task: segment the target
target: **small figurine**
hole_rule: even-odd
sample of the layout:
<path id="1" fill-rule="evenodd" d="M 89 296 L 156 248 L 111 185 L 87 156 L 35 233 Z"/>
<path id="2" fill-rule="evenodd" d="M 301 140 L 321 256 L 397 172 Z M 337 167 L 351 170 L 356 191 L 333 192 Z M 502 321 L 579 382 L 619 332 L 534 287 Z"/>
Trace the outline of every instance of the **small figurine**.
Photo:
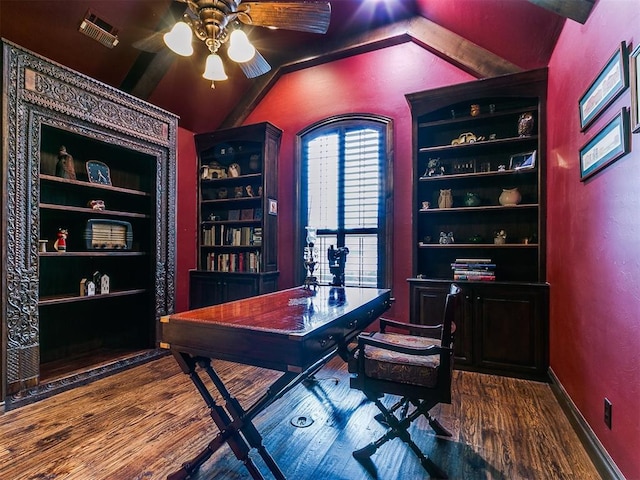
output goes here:
<path id="1" fill-rule="evenodd" d="M 441 231 L 440 236 L 439 243 L 442 244 L 453 244 L 454 242 L 454 236 L 452 232 L 446 233 Z"/>
<path id="2" fill-rule="evenodd" d="M 252 186 L 251 185 L 247 185 L 245 188 L 246 192 L 248 197 L 253 197 L 255 196 L 253 190 Z"/>
<path id="3" fill-rule="evenodd" d="M 58 159 L 56 166 L 55 175 L 62 178 L 74 180 L 76 179 L 76 176 L 73 158 L 66 150 L 66 146 L 61 146 L 59 150 Z"/>
<path id="4" fill-rule="evenodd" d="M 234 196 L 235 198 L 239 198 L 243 197 L 244 191 L 243 192 L 243 187 L 239 186 L 234 188 Z"/>
<path id="5" fill-rule="evenodd" d="M 57 239 L 54 243 L 54 249 L 59 252 L 66 252 L 66 240 L 68 236 L 68 230 L 65 228 L 59 228 L 58 231 L 57 235 Z"/>
<path id="6" fill-rule="evenodd" d="M 107 274 L 103 274 L 100 279 L 100 290 L 101 294 L 106 294 L 110 293 L 110 278 Z"/>
<path id="7" fill-rule="evenodd" d="M 232 163 L 234 164 L 229 165 L 227 172 L 228 176 L 234 178 L 238 177 L 241 175 L 241 171 L 240 166 L 236 163 Z"/>
<path id="8" fill-rule="evenodd" d="M 453 198 L 451 189 L 441 189 L 438 200 L 438 208 L 442 209 L 451 208 L 453 207 Z"/>
<path id="9" fill-rule="evenodd" d="M 259 171 L 260 167 L 260 156 L 257 154 L 252 154 L 249 159 L 249 168 L 252 172 L 256 172 Z"/>
<path id="10" fill-rule="evenodd" d="M 534 115 L 530 112 L 525 112 L 519 116 L 518 123 L 518 134 L 520 137 L 529 136 L 533 133 L 534 123 Z"/>
<path id="11" fill-rule="evenodd" d="M 440 175 L 444 175 L 445 171 L 444 166 L 440 164 L 440 159 L 436 158 L 434 159 L 430 158 L 427 165 L 427 170 L 423 176 L 428 177 L 436 176 Z"/>
<path id="12" fill-rule="evenodd" d="M 495 233 L 494 241 L 494 244 L 499 245 L 505 244 L 507 235 L 505 230 L 501 230 Z"/>
<path id="13" fill-rule="evenodd" d="M 105 204 L 103 200 L 90 200 L 86 205 L 94 210 L 102 211 L 105 210 Z"/>

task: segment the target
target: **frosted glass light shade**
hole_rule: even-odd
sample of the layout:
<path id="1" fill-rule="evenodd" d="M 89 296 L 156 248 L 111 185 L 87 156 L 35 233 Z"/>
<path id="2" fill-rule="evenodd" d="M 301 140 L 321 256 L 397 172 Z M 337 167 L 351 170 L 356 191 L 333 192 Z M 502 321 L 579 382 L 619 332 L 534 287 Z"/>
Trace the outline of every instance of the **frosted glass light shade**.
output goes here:
<path id="1" fill-rule="evenodd" d="M 230 36 L 228 52 L 228 56 L 234 61 L 240 63 L 246 62 L 250 60 L 254 57 L 256 51 L 246 35 L 242 30 L 234 30 Z"/>
<path id="2" fill-rule="evenodd" d="M 166 33 L 163 37 L 165 43 L 171 50 L 180 55 L 185 56 L 189 56 L 193 54 L 192 37 L 192 32 L 190 27 L 184 22 L 177 22 L 171 30 L 170 32 Z"/>
<path id="3" fill-rule="evenodd" d="M 214 81 L 218 81 L 225 80 L 228 78 L 224 70 L 222 60 L 219 55 L 214 54 L 210 54 L 206 59 L 205 70 L 203 77 L 208 80 Z"/>

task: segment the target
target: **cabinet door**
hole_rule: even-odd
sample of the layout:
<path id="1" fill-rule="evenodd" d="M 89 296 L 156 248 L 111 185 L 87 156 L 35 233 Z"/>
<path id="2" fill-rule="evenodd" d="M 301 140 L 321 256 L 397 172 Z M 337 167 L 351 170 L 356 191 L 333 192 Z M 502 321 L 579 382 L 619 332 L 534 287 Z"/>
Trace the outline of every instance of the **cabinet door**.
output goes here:
<path id="1" fill-rule="evenodd" d="M 260 278 L 256 275 L 244 275 L 218 274 L 214 272 L 202 271 L 190 271 L 190 309 L 199 308 L 254 296 L 260 294 L 258 284 Z"/>
<path id="2" fill-rule="evenodd" d="M 546 289 L 520 288 L 509 287 L 499 288 L 485 288 L 478 286 L 473 289 L 477 327 L 476 348 L 478 365 L 489 369 L 506 370 L 516 373 L 539 375 L 545 375 L 548 362 L 546 335 Z"/>
<path id="3" fill-rule="evenodd" d="M 245 277 L 243 276 L 235 277 L 228 276 L 223 279 L 223 288 L 225 301 L 230 301 L 242 299 L 258 295 L 259 294 L 258 281 L 258 277 Z"/>
<path id="4" fill-rule="evenodd" d="M 450 283 L 412 283 L 410 292 L 411 312 L 410 322 L 423 325 L 436 325 L 442 322 L 445 300 L 450 288 Z M 472 364 L 472 309 L 468 288 L 462 287 L 463 301 L 463 309 L 455 319 L 456 327 L 454 349 L 454 364 Z"/>

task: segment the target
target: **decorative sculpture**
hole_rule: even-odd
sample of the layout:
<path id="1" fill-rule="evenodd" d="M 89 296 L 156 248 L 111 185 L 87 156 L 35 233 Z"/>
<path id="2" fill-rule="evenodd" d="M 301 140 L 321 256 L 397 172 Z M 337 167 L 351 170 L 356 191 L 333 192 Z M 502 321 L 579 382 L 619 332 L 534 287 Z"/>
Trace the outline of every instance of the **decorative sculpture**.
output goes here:
<path id="1" fill-rule="evenodd" d="M 349 252 L 348 247 L 339 247 L 335 249 L 333 245 L 331 245 L 327 253 L 330 271 L 333 275 L 332 286 L 344 286 L 345 282 L 345 270 L 346 258 Z"/>
<path id="2" fill-rule="evenodd" d="M 65 228 L 59 228 L 57 234 L 57 239 L 54 243 L 54 249 L 59 252 L 66 252 L 66 240 L 68 236 L 68 230 Z"/>
<path id="3" fill-rule="evenodd" d="M 66 146 L 61 146 L 59 150 L 58 159 L 56 166 L 55 175 L 62 178 L 74 180 L 76 179 L 76 176 L 73 158 L 66 150 Z"/>

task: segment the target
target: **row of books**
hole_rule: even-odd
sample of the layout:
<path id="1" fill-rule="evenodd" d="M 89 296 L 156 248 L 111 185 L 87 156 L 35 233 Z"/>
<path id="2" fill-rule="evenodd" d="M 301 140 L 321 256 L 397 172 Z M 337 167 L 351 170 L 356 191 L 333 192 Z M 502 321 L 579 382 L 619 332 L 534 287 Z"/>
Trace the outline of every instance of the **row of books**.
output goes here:
<path id="1" fill-rule="evenodd" d="M 249 226 L 239 227 L 232 227 L 225 225 L 216 225 L 209 228 L 203 228 L 202 233 L 202 246 L 258 246 L 262 245 L 262 228 Z"/>
<path id="2" fill-rule="evenodd" d="M 257 220 L 262 219 L 262 208 L 250 209 L 234 209 L 228 210 L 227 219 L 231 221 L 240 220 Z"/>
<path id="3" fill-rule="evenodd" d="M 495 269 L 496 265 L 490 259 L 480 258 L 457 258 L 454 263 L 451 264 L 454 280 L 481 281 L 495 281 Z"/>
<path id="4" fill-rule="evenodd" d="M 260 273 L 260 251 L 253 252 L 219 253 L 209 253 L 206 257 L 206 270 L 222 272 L 237 272 Z"/>

